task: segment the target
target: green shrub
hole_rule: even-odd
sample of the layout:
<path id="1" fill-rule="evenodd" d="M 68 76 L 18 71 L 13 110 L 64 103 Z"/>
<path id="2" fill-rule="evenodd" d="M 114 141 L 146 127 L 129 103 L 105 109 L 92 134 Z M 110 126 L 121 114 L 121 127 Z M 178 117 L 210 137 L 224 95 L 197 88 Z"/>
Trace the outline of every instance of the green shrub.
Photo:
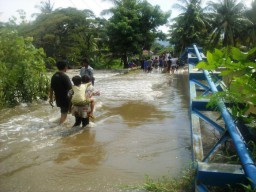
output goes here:
<path id="1" fill-rule="evenodd" d="M 196 68 L 200 68 L 212 71 L 214 70 L 219 71 L 225 82 L 226 88 L 223 92 L 219 92 L 213 95 L 210 104 L 212 106 L 216 105 L 216 101 L 222 99 L 230 102 L 234 105 L 230 109 L 231 114 L 233 115 L 234 119 L 242 118 L 248 123 L 255 121 L 256 113 L 256 108 L 255 110 L 256 102 L 256 48 L 252 49 L 245 53 L 234 47 L 228 47 L 221 50 L 215 48 L 214 52 L 207 52 L 207 62 L 203 61 L 198 64 Z"/>
<path id="2" fill-rule="evenodd" d="M 146 180 L 144 184 L 136 186 L 126 186 L 122 188 L 129 189 L 137 189 L 150 192 L 179 192 L 183 191 L 190 192 L 194 192 L 195 173 L 195 169 L 191 167 L 186 169 L 182 172 L 181 176 L 174 178 L 172 178 L 168 176 L 164 176 L 161 178 L 157 180 L 150 179 L 149 176 L 146 176 Z"/>
<path id="3" fill-rule="evenodd" d="M 31 37 L 25 38 L 18 36 L 17 32 L 3 27 L 0 31 L 0 102 L 0 108 L 8 106 L 13 106 L 21 102 L 31 102 L 34 100 L 41 98 L 46 98 L 48 93 L 49 86 L 49 80 L 46 75 L 45 70 L 45 66 L 44 62 L 45 56 L 43 49 L 37 49 L 33 46 Z"/>

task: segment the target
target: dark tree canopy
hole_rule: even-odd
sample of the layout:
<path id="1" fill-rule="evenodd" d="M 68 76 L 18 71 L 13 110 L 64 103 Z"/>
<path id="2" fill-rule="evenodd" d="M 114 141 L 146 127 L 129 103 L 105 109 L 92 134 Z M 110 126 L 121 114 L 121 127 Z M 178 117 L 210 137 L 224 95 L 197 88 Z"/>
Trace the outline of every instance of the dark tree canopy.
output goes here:
<path id="1" fill-rule="evenodd" d="M 125 68 L 128 66 L 127 61 L 127 56 L 134 54 L 139 54 L 143 51 L 141 50 L 150 48 L 156 37 L 159 35 L 157 31 L 157 27 L 166 24 L 170 14 L 162 12 L 159 6 L 153 6 L 146 1 L 132 0 L 117 0 L 113 2 L 116 5 L 108 11 L 112 14 L 112 17 L 110 18 L 106 29 L 109 40 L 108 42 L 109 48 L 113 55 L 122 59 Z"/>
<path id="2" fill-rule="evenodd" d="M 80 61 L 82 57 L 88 57 L 92 56 L 97 49 L 96 38 L 98 38 L 101 25 L 99 23 L 100 20 L 96 19 L 92 11 L 88 10 L 78 10 L 74 8 L 67 8 L 63 9 L 58 9 L 50 13 L 46 14 L 40 14 L 36 19 L 30 26 L 25 29 L 19 32 L 24 35 L 33 36 L 36 47 L 43 47 L 48 57 L 52 57 L 56 59 L 64 58 L 72 62 L 76 63 Z"/>

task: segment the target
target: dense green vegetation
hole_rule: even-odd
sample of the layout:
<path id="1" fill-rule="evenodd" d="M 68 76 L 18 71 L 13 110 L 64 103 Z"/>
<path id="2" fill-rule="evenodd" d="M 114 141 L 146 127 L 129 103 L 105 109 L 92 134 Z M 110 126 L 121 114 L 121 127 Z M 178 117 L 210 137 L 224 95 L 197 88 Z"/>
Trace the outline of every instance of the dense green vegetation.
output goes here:
<path id="1" fill-rule="evenodd" d="M 250 118 L 254 118 L 256 115 L 256 111 L 252 110 L 248 113 L 248 109 L 253 109 L 256 104 L 256 81 L 255 77 L 256 73 L 256 48 L 252 49 L 245 53 L 240 51 L 238 48 L 233 47 L 229 48 L 219 49 L 215 49 L 214 52 L 207 52 L 207 62 L 203 61 L 196 66 L 210 71 L 220 71 L 220 74 L 226 82 L 225 83 L 226 86 L 224 91 L 220 92 L 212 96 L 212 101 L 211 106 L 215 103 L 220 99 L 232 102 L 234 104 L 231 110 L 231 114 L 236 118 L 242 118 L 246 121 L 252 120 Z M 241 103 L 245 104 L 241 108 Z"/>
<path id="2" fill-rule="evenodd" d="M 47 98 L 48 86 L 48 79 L 45 74 L 45 54 L 43 49 L 39 49 L 35 48 L 30 37 L 24 38 L 19 36 L 15 31 L 6 29 L 0 29 L 0 108 L 8 106 L 14 106 L 18 103 L 23 102 L 31 102 L 34 100 L 41 98 Z"/>
<path id="3" fill-rule="evenodd" d="M 168 18 L 171 15 L 167 13 L 162 13 L 159 6 L 152 7 L 146 0 L 142 2 L 135 0 L 124 0 L 120 1 L 114 1 L 115 7 L 109 10 L 104 11 L 113 15 L 108 21 L 106 27 L 106 33 L 110 40 L 107 42 L 110 51 L 114 56 L 121 57 L 125 67 L 128 68 L 128 64 L 127 57 L 136 54 L 141 55 L 143 49 L 150 50 L 151 47 L 156 37 L 160 37 L 164 35 L 160 32 L 158 32 L 156 28 L 166 23 Z"/>
<path id="4" fill-rule="evenodd" d="M 38 48 L 43 48 L 47 56 L 55 60 L 64 59 L 68 61 L 71 67 L 80 67 L 80 62 L 82 58 L 87 57 L 94 68 L 109 68 L 114 60 L 119 59 L 122 63 L 123 67 L 128 68 L 127 62 L 128 57 L 137 56 L 139 57 L 142 53 L 143 49 L 149 49 L 152 45 L 157 37 L 164 38 L 164 34 L 157 30 L 157 27 L 167 23 L 170 13 L 162 13 L 159 6 L 153 6 L 146 1 L 131 0 L 133 1 L 124 0 L 113 1 L 115 6 L 108 10 L 102 11 L 106 15 L 110 15 L 110 19 L 96 17 L 91 10 L 79 10 L 75 8 L 67 8 L 54 10 L 53 5 L 50 0 L 46 1 L 42 1 L 38 7 L 41 13 L 34 13 L 35 20 L 27 23 L 25 11 L 19 11 L 21 21 L 18 25 L 14 18 L 9 22 L 0 24 L 0 27 L 14 29 L 18 31 L 19 35 L 26 37 L 33 37 L 33 44 Z"/>
<path id="5" fill-rule="evenodd" d="M 178 17 L 174 19 L 173 23 L 170 28 L 171 37 L 169 42 L 175 44 L 176 52 L 179 53 L 183 51 L 185 47 L 190 46 L 193 42 L 201 46 L 206 50 L 212 50 L 215 48 L 221 48 L 227 46 L 233 46 L 247 50 L 256 46 L 256 6 L 256 1 L 254 0 L 249 8 L 244 5 L 242 1 L 230 0 L 209 1 L 204 8 L 201 0 L 179 0 L 179 3 L 175 4 L 175 8 L 178 8 L 182 13 Z"/>

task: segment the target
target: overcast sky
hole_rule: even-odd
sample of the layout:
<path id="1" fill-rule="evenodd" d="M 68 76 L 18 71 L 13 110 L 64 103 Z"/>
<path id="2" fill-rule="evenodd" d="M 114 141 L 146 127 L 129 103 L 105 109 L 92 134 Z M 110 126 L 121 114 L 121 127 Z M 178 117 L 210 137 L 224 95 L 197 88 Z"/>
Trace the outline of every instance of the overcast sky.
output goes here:
<path id="1" fill-rule="evenodd" d="M 17 10 L 21 9 L 25 11 L 28 20 L 31 20 L 31 14 L 40 12 L 36 7 L 35 9 L 35 5 L 40 5 L 41 0 L 0 0 L 0 21 L 5 22 L 10 18 L 15 15 L 19 19 L 18 15 Z M 51 0 L 52 3 L 54 3 L 54 9 L 59 8 L 74 7 L 80 10 L 87 9 L 89 9 L 93 11 L 96 16 L 100 16 L 100 12 L 105 9 L 112 7 L 111 1 L 105 0 L 106 1 L 100 0 Z M 172 10 L 172 16 L 170 17 L 176 17 L 178 13 L 175 9 L 172 8 L 173 4 L 179 2 L 176 0 L 148 0 L 148 2 L 154 6 L 155 5 L 159 5 L 163 11 L 167 11 Z M 248 6 L 253 1 L 251 0 L 244 0 L 244 1 Z"/>
<path id="2" fill-rule="evenodd" d="M 40 5 L 41 0 L 0 0 L 0 21 L 8 21 L 8 19 L 12 16 L 18 16 L 17 11 L 17 10 L 22 9 L 26 12 L 27 18 L 30 18 L 31 14 L 39 12 L 39 10 L 35 8 L 35 5 Z M 54 3 L 54 9 L 59 8 L 74 7 L 81 10 L 84 9 L 89 9 L 93 11 L 99 17 L 102 10 L 110 8 L 112 5 L 110 1 L 106 0 L 105 1 L 101 0 L 51 0 L 52 3 Z M 167 11 L 171 9 L 172 9 L 172 4 L 178 1 L 172 0 L 149 0 L 147 1 L 153 5 L 160 5 L 160 6 L 163 11 Z"/>

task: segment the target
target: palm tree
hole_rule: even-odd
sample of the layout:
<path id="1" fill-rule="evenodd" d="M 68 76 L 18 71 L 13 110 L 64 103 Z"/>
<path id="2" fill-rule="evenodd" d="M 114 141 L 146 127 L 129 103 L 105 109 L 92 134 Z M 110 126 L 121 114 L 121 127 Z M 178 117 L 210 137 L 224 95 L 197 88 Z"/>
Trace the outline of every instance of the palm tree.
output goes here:
<path id="1" fill-rule="evenodd" d="M 173 25 L 171 25 L 170 34 L 171 32 L 171 41 L 170 39 L 171 44 L 175 44 L 175 46 L 176 52 L 180 52 L 184 50 L 186 48 L 185 47 L 189 46 L 194 43 L 196 43 L 200 45 L 204 45 L 205 44 L 205 40 L 207 37 L 208 31 L 210 28 L 209 20 L 207 15 L 206 13 L 207 7 L 203 8 L 201 7 L 202 1 L 200 0 L 179 0 L 180 3 L 176 3 L 173 7 L 181 11 L 182 13 L 172 20 L 174 21 Z"/>
<path id="2" fill-rule="evenodd" d="M 248 37 L 246 42 L 248 43 L 248 47 L 251 48 L 255 47 L 256 45 L 256 0 L 255 0 L 253 1 L 252 1 L 251 5 L 251 9 L 247 10 L 245 13 L 246 17 L 250 20 L 252 24 L 249 26 L 248 27 L 245 32 L 246 32 L 246 35 L 244 36 Z"/>
<path id="3" fill-rule="evenodd" d="M 220 0 L 217 2 L 212 2 L 214 1 L 209 2 L 210 14 L 210 18 L 212 18 L 212 27 L 213 29 L 210 41 L 210 43 L 214 48 L 218 43 L 221 38 L 222 40 L 222 45 L 225 46 L 232 45 L 230 46 L 235 46 L 237 42 L 236 43 L 236 38 L 238 38 L 241 33 L 242 30 L 251 23 L 244 15 L 246 9 L 245 5 L 241 2 L 237 2 L 237 0 Z"/>
<path id="4" fill-rule="evenodd" d="M 48 1 L 44 0 L 46 1 L 42 1 L 41 0 L 40 5 L 37 5 L 34 7 L 40 10 L 40 13 L 36 13 L 32 14 L 32 18 L 34 16 L 39 16 L 41 14 L 48 14 L 53 12 L 54 4 L 55 3 L 51 3 L 51 0 L 46 0 Z"/>

